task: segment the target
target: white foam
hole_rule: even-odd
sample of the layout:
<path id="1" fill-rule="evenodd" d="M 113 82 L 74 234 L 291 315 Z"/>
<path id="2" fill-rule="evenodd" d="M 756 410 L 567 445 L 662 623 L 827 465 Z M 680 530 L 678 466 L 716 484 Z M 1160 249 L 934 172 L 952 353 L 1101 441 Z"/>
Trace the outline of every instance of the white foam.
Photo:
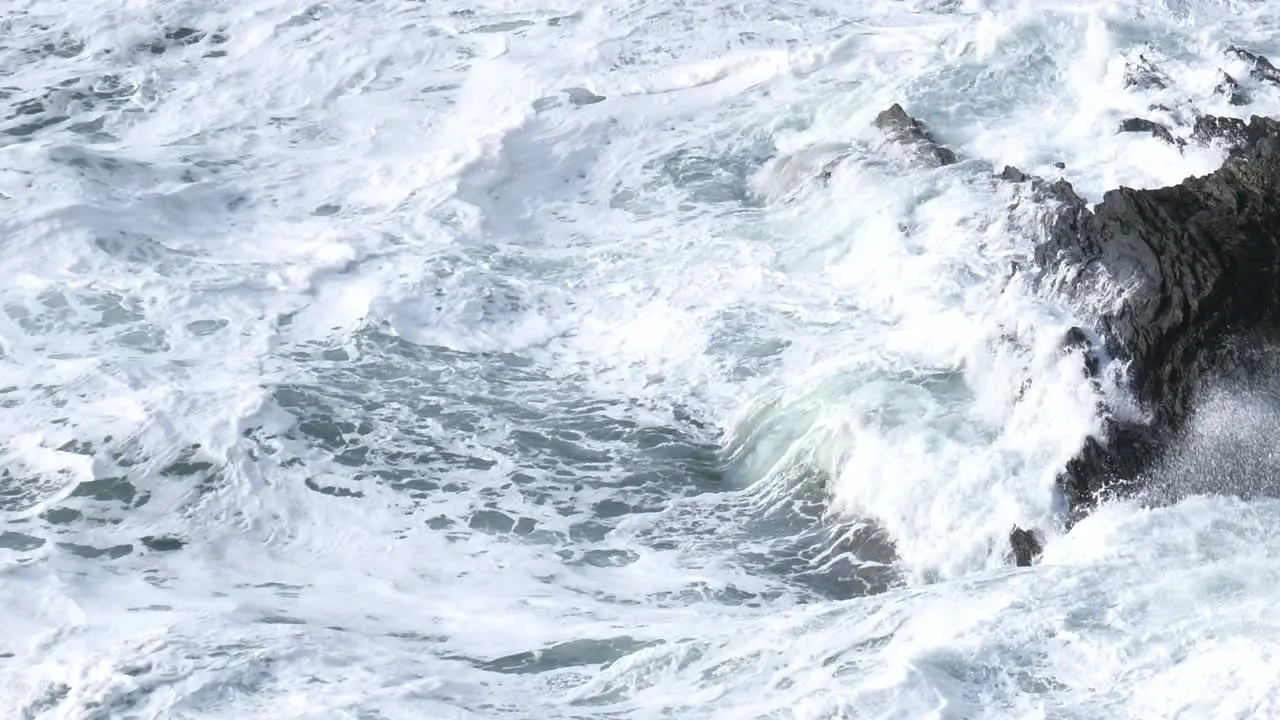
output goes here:
<path id="1" fill-rule="evenodd" d="M 7 241 L 0 321 L 0 488 L 20 488 L 0 531 L 0 696 L 35 717 L 587 717 L 1120 717 L 1267 714 L 1280 700 L 1274 692 L 1275 503 L 1191 496 L 1157 509 L 1115 503 L 1049 543 L 1040 566 L 1008 569 L 1002 556 L 1010 524 L 1051 529 L 1058 518 L 1053 476 L 1092 427 L 1094 394 L 1058 340 L 1107 296 L 1071 303 L 1027 286 L 1038 215 L 1021 191 L 990 177 L 1003 164 L 1070 181 L 1092 201 L 1115 185 L 1153 186 L 1214 168 L 1221 149 L 1175 149 L 1113 128 L 1130 114 L 1174 121 L 1147 106 L 1192 97 L 1207 112 L 1234 110 L 1209 95 L 1220 64 L 1255 93 L 1254 113 L 1280 110 L 1280 91 L 1248 79 L 1219 53 L 1233 41 L 1275 56 L 1276 2 L 1107 3 L 988 1 L 849 4 L 807 0 L 722 5 L 618 0 L 584 9 L 538 1 L 334 4 L 219 2 L 145 4 L 45 2 L 38 17 L 8 17 L 0 68 L 15 93 L 76 117 L 26 139 L 0 138 L 0 227 Z M 751 534 L 820 480 L 833 539 L 868 518 L 892 537 L 906 585 L 871 598 L 831 599 L 772 566 L 792 537 Z M 890 102 L 901 102 L 964 158 L 957 166 L 927 170 L 869 125 Z M 1142 93 L 1121 88 L 1122 55 L 1148 46 L 1172 79 L 1168 91 Z M 100 92 L 132 83 L 137 93 L 85 109 L 58 85 L 75 77 Z M 228 42 L 149 47 L 176 24 L 227 33 Z M 839 540 L 798 561 L 818 570 L 846 551 Z M 43 51 L 66 34 L 86 47 L 66 58 Z M 108 138 L 64 129 L 103 116 Z M 842 155 L 827 185 L 816 175 Z"/>

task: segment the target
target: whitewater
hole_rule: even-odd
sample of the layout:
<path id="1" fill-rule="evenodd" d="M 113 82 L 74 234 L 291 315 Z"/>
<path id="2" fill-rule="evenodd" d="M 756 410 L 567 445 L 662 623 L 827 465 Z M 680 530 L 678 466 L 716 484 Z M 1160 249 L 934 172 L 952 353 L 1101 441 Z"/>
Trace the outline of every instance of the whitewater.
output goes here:
<path id="1" fill-rule="evenodd" d="M 1115 186 L 1158 187 L 1218 168 L 1226 151 L 1114 132 L 1121 118 L 1162 113 L 1280 114 L 1280 89 L 1255 82 L 1222 50 L 1232 43 L 1280 58 L 1280 1 L 746 0 L 742 2 L 518 0 L 8 0 L 0 12 L 0 718 L 481 719 L 486 718 L 1280 718 L 1280 503 L 1273 499 L 1280 389 L 1273 378 L 1211 395 L 1166 471 L 1168 494 L 1110 502 L 1066 532 L 1054 477 L 1097 425 L 1098 400 L 1124 406 L 1123 367 L 1092 386 L 1060 340 L 1124 294 L 1104 282 L 1091 297 L 1065 297 L 1024 281 L 1048 208 L 995 174 L 1006 164 L 1070 183 L 1091 202 Z M 897 101 L 963 160 L 929 168 L 874 128 L 872 118 Z M 1032 567 L 1011 566 L 1007 534 L 1015 524 L 1045 533 L 1045 555 Z M 1158 60 L 1172 81 L 1166 90 L 1125 88 L 1124 65 L 1139 54 Z M 1254 96 L 1245 110 L 1212 93 L 1222 67 Z"/>

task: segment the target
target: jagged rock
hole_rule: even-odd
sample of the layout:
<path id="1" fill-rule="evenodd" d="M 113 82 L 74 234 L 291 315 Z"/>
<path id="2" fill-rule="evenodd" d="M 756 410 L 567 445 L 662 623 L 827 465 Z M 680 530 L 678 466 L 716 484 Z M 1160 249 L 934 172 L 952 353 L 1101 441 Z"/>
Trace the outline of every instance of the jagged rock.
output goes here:
<path id="1" fill-rule="evenodd" d="M 936 167 L 955 163 L 958 159 L 953 151 L 938 144 L 921 121 L 910 116 L 899 104 L 895 103 L 888 109 L 878 114 L 874 121 L 875 126 L 884 131 L 889 138 L 896 142 L 914 147 L 920 157 Z"/>
<path id="2" fill-rule="evenodd" d="M 1280 85 L 1280 71 L 1266 57 L 1232 45 L 1227 48 L 1226 54 L 1234 56 L 1244 61 L 1250 65 L 1250 76 L 1256 79 Z"/>
<path id="3" fill-rule="evenodd" d="M 1179 141 L 1175 138 L 1167 127 L 1159 123 L 1149 120 L 1135 117 L 1123 120 L 1116 131 L 1120 133 L 1147 132 L 1159 139 L 1176 146 L 1180 145 Z"/>
<path id="4" fill-rule="evenodd" d="M 1219 70 L 1220 75 L 1219 82 L 1214 89 L 1214 93 L 1227 97 L 1230 104 L 1238 106 L 1248 104 L 1251 99 L 1249 95 L 1232 76 L 1224 71 Z"/>
<path id="5" fill-rule="evenodd" d="M 1005 180 L 1016 183 L 1021 183 L 1026 181 L 1030 178 L 1026 173 L 1013 166 L 1006 165 L 998 177 Z"/>
<path id="6" fill-rule="evenodd" d="M 1168 87 L 1168 78 L 1152 62 L 1143 55 L 1139 55 L 1137 59 L 1126 63 L 1124 82 L 1124 88 L 1137 88 L 1141 90 L 1164 89 Z"/>
<path id="7" fill-rule="evenodd" d="M 1198 118 L 1193 126 L 1192 139 L 1202 143 L 1221 141 L 1228 145 L 1234 152 L 1238 152 L 1239 148 L 1255 144 L 1270 133 L 1275 121 L 1254 115 L 1247 124 L 1243 119 L 1206 115 Z"/>
<path id="8" fill-rule="evenodd" d="M 1145 423 L 1108 417 L 1100 437 L 1090 439 L 1063 472 L 1058 480 L 1077 517 L 1110 486 L 1123 491 L 1140 483 L 1141 477 L 1182 427 L 1203 378 L 1223 370 L 1232 355 L 1221 350 L 1242 336 L 1280 337 L 1280 122 L 1255 116 L 1249 122 L 1205 116 L 1196 122 L 1197 136 L 1223 139 L 1234 147 L 1221 168 L 1206 176 L 1188 178 L 1175 186 L 1146 190 L 1123 188 L 1109 191 L 1094 209 L 1081 202 L 1064 204 L 1035 256 L 1047 279 L 1065 262 L 1078 270 L 1063 290 L 1087 292 L 1098 272 L 1132 290 L 1118 308 L 1101 316 L 1097 330 L 1111 356 L 1128 362 L 1130 389 L 1150 415 Z"/>
<path id="9" fill-rule="evenodd" d="M 1076 206 L 1083 202 L 1074 189 L 1074 187 L 1066 180 L 1062 178 L 1047 186 L 1047 193 L 1069 205 Z"/>

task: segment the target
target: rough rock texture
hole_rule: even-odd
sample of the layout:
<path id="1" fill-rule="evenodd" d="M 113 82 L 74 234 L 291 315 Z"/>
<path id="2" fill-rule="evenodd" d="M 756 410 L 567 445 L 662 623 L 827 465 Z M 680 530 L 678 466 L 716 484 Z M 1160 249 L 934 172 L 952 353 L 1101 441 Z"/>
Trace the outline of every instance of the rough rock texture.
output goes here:
<path id="1" fill-rule="evenodd" d="M 936 167 L 955 163 L 957 159 L 956 154 L 951 150 L 942 146 L 935 140 L 921 121 L 908 115 L 901 105 L 895 103 L 888 109 L 877 115 L 874 122 L 875 126 L 881 129 L 891 140 L 914 148 L 919 156 L 928 163 Z"/>
<path id="2" fill-rule="evenodd" d="M 1236 360 L 1228 341 L 1254 333 L 1270 336 L 1280 331 L 1280 122 L 1255 116 L 1249 122 L 1206 116 L 1197 121 L 1194 137 L 1201 141 L 1219 139 L 1234 147 L 1225 164 L 1211 175 L 1188 178 L 1176 186 L 1149 190 L 1118 189 L 1106 193 L 1101 203 L 1091 209 L 1081 202 L 1066 204 L 1049 240 L 1037 249 L 1037 261 L 1047 269 L 1066 263 L 1082 271 L 1077 276 L 1083 283 L 1093 270 L 1103 269 L 1116 281 L 1134 288 L 1119 310 L 1102 318 L 1098 328 L 1112 356 L 1128 361 L 1132 391 L 1151 414 L 1150 423 L 1140 424 L 1111 419 L 1100 440 L 1090 440 L 1059 478 L 1077 515 L 1087 510 L 1104 486 L 1133 484 L 1180 427 L 1203 377 Z"/>

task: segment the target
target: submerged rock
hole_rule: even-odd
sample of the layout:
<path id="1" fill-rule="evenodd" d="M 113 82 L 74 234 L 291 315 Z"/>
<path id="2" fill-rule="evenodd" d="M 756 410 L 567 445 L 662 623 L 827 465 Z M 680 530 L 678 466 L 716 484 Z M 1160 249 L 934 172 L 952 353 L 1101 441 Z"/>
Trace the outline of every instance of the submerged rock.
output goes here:
<path id="1" fill-rule="evenodd" d="M 1168 77 L 1154 65 L 1148 58 L 1140 54 L 1137 58 L 1126 63 L 1124 78 L 1124 88 L 1136 88 L 1142 90 L 1162 90 L 1168 87 Z"/>
<path id="2" fill-rule="evenodd" d="M 939 144 L 929 132 L 923 122 L 907 114 L 900 104 L 895 103 L 888 109 L 878 114 L 874 121 L 875 126 L 883 131 L 892 140 L 901 144 L 914 147 L 921 158 L 935 167 L 953 164 L 957 161 L 957 156 L 953 151 Z"/>
<path id="3" fill-rule="evenodd" d="M 1145 422 L 1108 418 L 1100 437 L 1089 439 L 1058 480 L 1078 518 L 1107 488 L 1132 488 L 1180 430 L 1190 411 L 1193 397 L 1205 377 L 1224 369 L 1234 354 L 1222 352 L 1231 340 L 1246 334 L 1280 337 L 1280 122 L 1255 116 L 1248 121 L 1207 116 L 1198 119 L 1194 139 L 1221 140 L 1233 148 L 1220 170 L 1164 188 L 1145 190 L 1122 188 L 1109 191 L 1094 209 L 1081 202 L 1067 202 L 1035 256 L 1048 277 L 1065 262 L 1079 270 L 1067 292 L 1086 292 L 1098 273 L 1133 290 L 1115 311 L 1102 315 L 1098 329 L 1109 355 L 1127 362 L 1132 392 L 1150 415 Z"/>

